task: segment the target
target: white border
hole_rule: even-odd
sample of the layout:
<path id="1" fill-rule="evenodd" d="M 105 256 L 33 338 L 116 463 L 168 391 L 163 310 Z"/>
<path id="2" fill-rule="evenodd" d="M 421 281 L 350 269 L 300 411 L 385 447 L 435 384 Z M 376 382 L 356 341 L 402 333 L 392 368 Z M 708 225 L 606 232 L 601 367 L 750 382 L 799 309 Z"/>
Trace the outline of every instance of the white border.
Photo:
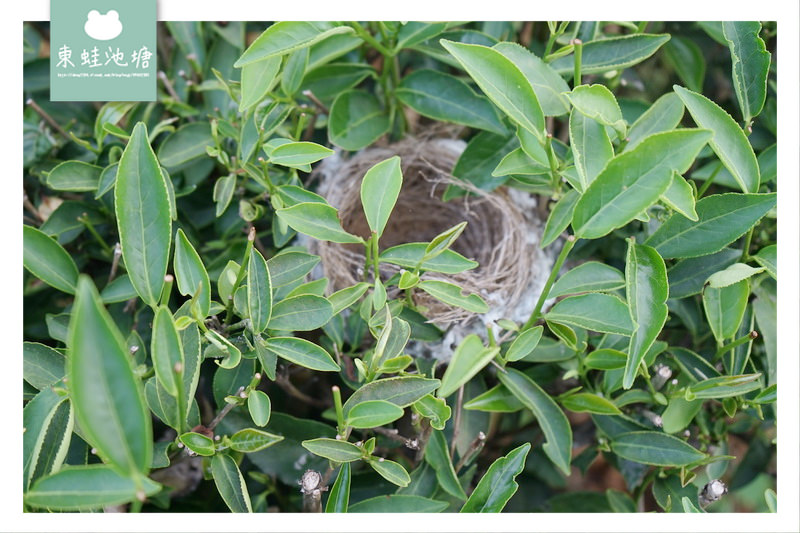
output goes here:
<path id="1" fill-rule="evenodd" d="M 279 514 L 244 516 L 221 514 L 145 514 L 139 515 L 23 514 L 18 480 L 21 473 L 21 410 L 19 406 L 22 331 L 21 300 L 22 233 L 19 229 L 19 184 L 22 165 L 22 138 L 19 134 L 22 121 L 22 20 L 49 20 L 49 0 L 10 1 L 4 4 L 2 57 L 6 80 L 2 85 L 2 101 L 5 132 L 1 146 L 6 193 L 0 196 L 0 228 L 14 228 L 4 234 L 8 257 L 2 264 L 2 289 L 7 303 L 2 312 L 4 353 L 0 385 L 6 410 L 1 420 L 8 431 L 1 444 L 6 471 L 0 491 L 0 530 L 29 531 L 323 531 L 590 531 L 607 532 L 670 531 L 800 531 L 798 479 L 798 419 L 799 332 L 798 248 L 800 227 L 798 141 L 800 66 L 800 7 L 793 0 L 734 0 L 722 1 L 672 0 L 668 2 L 579 0 L 547 2 L 497 0 L 450 3 L 432 0 L 403 0 L 393 7 L 387 2 L 313 0 L 285 2 L 230 0 L 159 0 L 159 20 L 552 20 L 559 19 L 582 20 L 608 19 L 643 20 L 778 20 L 778 59 L 780 63 L 778 105 L 780 195 L 778 199 L 780 289 L 778 298 L 780 370 L 779 374 L 780 438 L 777 453 L 779 510 L 778 514 L 636 514 L 626 515 L 588 514 L 420 515 L 327 515 Z"/>

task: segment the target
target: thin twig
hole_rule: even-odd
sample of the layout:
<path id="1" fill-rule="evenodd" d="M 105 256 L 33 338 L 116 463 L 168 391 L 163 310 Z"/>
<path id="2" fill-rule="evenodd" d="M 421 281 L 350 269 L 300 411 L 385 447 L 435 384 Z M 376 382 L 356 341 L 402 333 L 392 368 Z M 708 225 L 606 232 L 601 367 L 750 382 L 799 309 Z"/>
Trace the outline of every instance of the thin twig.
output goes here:
<path id="1" fill-rule="evenodd" d="M 33 204 L 30 200 L 26 193 L 24 193 L 23 200 L 23 204 L 26 209 L 37 218 L 41 224 L 46 220 L 43 216 Z"/>
<path id="2" fill-rule="evenodd" d="M 322 401 L 307 395 L 295 387 L 284 372 L 279 372 L 276 376 L 275 383 L 289 395 L 305 403 L 315 407 L 323 409 L 328 406 Z"/>
<path id="3" fill-rule="evenodd" d="M 464 386 L 459 387 L 457 399 L 456 408 L 454 416 L 452 439 L 450 454 L 451 460 L 455 454 L 456 443 L 459 432 L 459 429 L 461 417 L 463 402 Z"/>
<path id="4" fill-rule="evenodd" d="M 303 475 L 300 481 L 301 489 L 303 496 L 303 512 L 310 513 L 322 513 L 321 498 L 321 492 L 328 489 L 324 485 L 322 477 L 319 472 L 312 470 L 307 470 Z"/>
<path id="5" fill-rule="evenodd" d="M 415 438 L 411 439 L 400 435 L 397 429 L 392 429 L 380 427 L 371 428 L 376 433 L 380 434 L 390 439 L 402 443 L 406 447 L 413 450 L 420 450 L 419 439 Z"/>
<path id="6" fill-rule="evenodd" d="M 110 283 L 115 277 L 118 269 L 119 261 L 122 254 L 121 245 L 118 241 L 114 247 L 113 252 L 112 263 L 107 284 Z"/>
<path id="7" fill-rule="evenodd" d="M 45 111 L 30 97 L 26 102 L 31 108 L 45 120 L 48 124 L 65 138 L 70 139 L 69 135 L 66 132 L 49 114 Z"/>
<path id="8" fill-rule="evenodd" d="M 305 90 L 301 93 L 311 100 L 323 114 L 329 115 L 330 113 L 329 109 L 317 98 L 311 90 Z"/>
<path id="9" fill-rule="evenodd" d="M 223 408 L 215 417 L 210 423 L 207 427 L 209 430 L 213 430 L 221 421 L 237 404 L 232 403 L 228 403 Z M 236 394 L 240 394 L 244 389 L 244 387 L 239 387 Z"/>
<path id="10" fill-rule="evenodd" d="M 458 473 L 463 467 L 468 462 L 478 453 L 483 449 L 486 441 L 486 436 L 481 430 L 475 439 L 471 443 L 469 448 L 459 460 L 455 467 L 455 472 Z"/>
<path id="11" fill-rule="evenodd" d="M 182 102 L 180 97 L 175 90 L 172 84 L 164 71 L 159 71 L 157 76 L 162 82 L 165 88 L 171 97 L 178 102 Z"/>

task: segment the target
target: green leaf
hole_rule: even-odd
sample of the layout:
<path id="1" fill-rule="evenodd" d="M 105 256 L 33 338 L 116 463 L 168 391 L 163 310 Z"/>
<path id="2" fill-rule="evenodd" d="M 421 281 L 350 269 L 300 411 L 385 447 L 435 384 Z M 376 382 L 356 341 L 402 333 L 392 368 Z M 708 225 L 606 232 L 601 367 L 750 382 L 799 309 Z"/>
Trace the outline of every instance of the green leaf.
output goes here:
<path id="1" fill-rule="evenodd" d="M 439 501 L 416 495 L 396 494 L 389 494 L 366 499 L 350 506 L 347 513 L 438 513 L 447 509 L 449 505 L 447 502 Z"/>
<path id="2" fill-rule="evenodd" d="M 490 132 L 482 131 L 473 137 L 459 157 L 452 171 L 453 176 L 470 183 L 483 190 L 492 190 L 505 182 L 508 178 L 492 178 L 492 172 L 509 152 L 517 148 L 519 143 L 515 135 L 498 135 Z M 447 201 L 452 198 L 462 195 L 464 190 L 455 186 L 449 186 L 443 195 L 443 201 Z"/>
<path id="3" fill-rule="evenodd" d="M 281 287 L 302 279 L 319 263 L 320 258 L 317 256 L 297 251 L 286 251 L 278 254 L 267 260 L 267 265 L 272 286 L 275 288 Z"/>
<path id="4" fill-rule="evenodd" d="M 283 21 L 274 23 L 268 28 L 254 41 L 234 64 L 234 67 L 240 68 L 248 64 L 274 56 L 284 55 L 299 49 L 310 46 L 334 35 L 346 33 L 353 33 L 353 29 L 345 26 L 330 27 L 329 23 L 318 22 Z"/>
<path id="5" fill-rule="evenodd" d="M 699 400 L 689 401 L 682 397 L 678 396 L 670 399 L 667 407 L 661 415 L 662 419 L 662 427 L 664 432 L 673 434 L 683 430 L 687 427 L 702 408 L 703 402 Z"/>
<path id="6" fill-rule="evenodd" d="M 98 185 L 103 168 L 98 166 L 86 163 L 82 161 L 65 161 L 54 167 L 47 176 L 47 186 L 54 190 L 61 191 L 83 192 L 96 190 Z"/>
<path id="7" fill-rule="evenodd" d="M 385 425 L 398 419 L 403 416 L 404 410 L 392 403 L 382 400 L 374 400 L 360 403 L 352 407 L 349 412 L 346 419 L 345 424 L 354 428 L 359 429 L 372 428 Z"/>
<path id="8" fill-rule="evenodd" d="M 191 452 L 201 456 L 213 456 L 215 453 L 214 441 L 206 435 L 194 432 L 188 432 L 183 434 L 179 438 L 180 442 L 184 444 Z"/>
<path id="9" fill-rule="evenodd" d="M 506 455 L 495 460 L 481 479 L 468 499 L 462 507 L 460 512 L 488 512 L 497 513 L 501 512 L 507 503 L 516 492 L 518 488 L 515 478 L 523 471 L 531 443 L 526 443 L 511 451 Z"/>
<path id="10" fill-rule="evenodd" d="M 425 256 L 429 243 L 406 243 L 383 250 L 379 257 L 381 262 L 393 264 L 406 268 L 413 269 L 420 264 L 420 271 L 429 271 L 453 274 L 476 268 L 479 264 L 452 250 L 446 249 L 434 257 L 420 263 Z"/>
<path id="11" fill-rule="evenodd" d="M 507 131 L 498 117 L 494 106 L 484 97 L 477 95 L 467 84 L 451 75 L 428 69 L 419 69 L 404 78 L 395 93 L 398 99 L 406 105 L 424 116 L 437 120 L 454 123 L 494 132 L 502 135 Z"/>
<path id="12" fill-rule="evenodd" d="M 602 415 L 618 415 L 622 414 L 619 408 L 613 403 L 607 399 L 595 394 L 581 392 L 561 398 L 561 404 L 567 409 L 574 412 L 587 412 Z"/>
<path id="13" fill-rule="evenodd" d="M 609 292 L 625 287 L 625 279 L 621 271 L 611 266 L 594 261 L 590 261 L 577 266 L 560 277 L 552 287 L 548 297 L 553 298 L 566 295 L 587 292 Z"/>
<path id="14" fill-rule="evenodd" d="M 186 124 L 167 137 L 161 144 L 158 151 L 158 159 L 162 165 L 172 172 L 183 169 L 200 158 L 208 157 L 206 148 L 215 146 L 215 141 L 211 134 L 210 122 L 194 122 Z M 132 139 L 136 132 L 134 127 Z M 118 170 L 118 182 L 119 180 L 119 168 Z"/>
<path id="15" fill-rule="evenodd" d="M 505 373 L 500 372 L 497 377 L 525 406 L 533 412 L 545 436 L 546 441 L 543 448 L 546 455 L 565 475 L 569 475 L 572 449 L 572 431 L 567 418 L 552 398 L 532 379 L 523 373 L 511 368 L 507 368 Z M 474 498 L 470 497 L 466 505 Z M 518 471 L 522 471 L 520 466 Z"/>
<path id="16" fill-rule="evenodd" d="M 292 51 L 287 57 L 281 77 L 281 88 L 284 94 L 288 96 L 293 96 L 298 91 L 304 75 L 307 68 L 310 54 L 308 47 Z"/>
<path id="17" fill-rule="evenodd" d="M 669 292 L 665 263 L 656 250 L 650 246 L 638 245 L 631 239 L 628 245 L 626 261 L 626 294 L 632 322 L 636 325 L 632 334 L 628 350 L 628 356 L 623 379 L 623 388 L 628 389 L 632 386 L 644 358 L 662 330 L 668 315 L 667 301 Z"/>
<path id="18" fill-rule="evenodd" d="M 269 270 L 267 263 L 259 251 L 254 249 L 250 252 L 247 274 L 247 305 L 252 331 L 257 334 L 262 332 L 271 321 L 273 307 L 272 302 L 272 289 Z"/>
<path id="19" fill-rule="evenodd" d="M 759 250 L 757 254 L 752 257 L 758 264 L 765 268 L 772 277 L 777 280 L 777 245 L 769 245 Z"/>
<path id="20" fill-rule="evenodd" d="M 271 402 L 269 396 L 262 391 L 258 390 L 252 390 L 248 396 L 247 405 L 251 418 L 256 425 L 262 427 L 266 426 L 269 421 L 271 413 Z"/>
<path id="21" fill-rule="evenodd" d="M 171 235 L 170 203 L 165 179 L 148 141 L 146 126 L 140 122 L 134 128 L 127 146 L 120 158 L 115 189 L 115 207 L 123 258 L 131 282 L 142 300 L 153 308 L 157 305 L 163 286 L 168 264 Z"/>
<path id="22" fill-rule="evenodd" d="M 729 286 L 733 284 L 749 278 L 765 270 L 764 266 L 757 269 L 743 263 L 735 263 L 722 270 L 718 271 L 708 277 L 707 283 L 713 288 L 721 288 Z"/>
<path id="23" fill-rule="evenodd" d="M 739 396 L 762 388 L 759 379 L 762 375 L 761 373 L 752 374 L 728 376 L 721 376 L 707 379 L 691 385 L 687 388 L 687 395 L 697 399 L 716 399 Z"/>
<path id="24" fill-rule="evenodd" d="M 459 307 L 473 313 L 486 313 L 489 309 L 485 301 L 477 294 L 473 293 L 465 296 L 462 291 L 461 287 L 450 283 L 436 280 L 424 280 L 419 283 L 418 287 L 435 298 L 451 306 Z"/>
<path id="25" fill-rule="evenodd" d="M 541 339 L 543 331 L 543 326 L 537 326 L 522 332 L 512 343 L 505 354 L 505 359 L 509 362 L 513 362 L 522 359 L 532 353 Z"/>
<path id="26" fill-rule="evenodd" d="M 664 46 L 664 56 L 674 69 L 681 80 L 686 85 L 692 90 L 701 93 L 703 89 L 703 85 L 706 69 L 706 65 L 702 50 L 698 44 L 690 38 L 677 35 L 673 35 L 669 42 Z"/>
<path id="27" fill-rule="evenodd" d="M 99 509 L 103 507 L 123 504 L 134 500 L 143 493 L 145 497 L 154 495 L 161 490 L 162 486 L 142 475 L 138 480 L 132 477 L 124 476 L 108 465 L 90 465 L 66 467 L 55 473 L 39 480 L 24 496 L 24 502 L 28 506 L 56 511 L 77 511 Z"/>
<path id="28" fill-rule="evenodd" d="M 587 368 L 599 370 L 613 370 L 625 367 L 628 357 L 626 353 L 612 349 L 605 348 L 595 350 L 588 354 L 583 363 Z"/>
<path id="29" fill-rule="evenodd" d="M 275 56 L 259 61 L 250 63 L 242 67 L 241 78 L 241 99 L 239 103 L 239 112 L 242 113 L 260 102 L 276 84 L 278 80 L 278 75 L 282 62 L 282 56 Z"/>
<path id="30" fill-rule="evenodd" d="M 173 396 L 182 397 L 183 387 L 181 376 L 184 366 L 182 344 L 172 314 L 166 306 L 158 306 L 153 320 L 151 344 L 151 357 L 157 378 L 166 391 Z"/>
<path id="31" fill-rule="evenodd" d="M 752 147 L 746 135 L 730 115 L 715 103 L 704 96 L 675 85 L 674 90 L 681 99 L 698 126 L 713 131 L 713 136 L 709 142 L 712 149 L 745 193 L 754 193 L 758 191 L 760 180 L 758 163 Z"/>
<path id="32" fill-rule="evenodd" d="M 593 118 L 587 116 L 576 107 L 571 111 L 569 119 L 569 126 L 570 144 L 583 191 L 592 182 L 614 156 L 614 149 L 605 126 Z"/>
<path id="33" fill-rule="evenodd" d="M 398 51 L 404 48 L 409 48 L 428 40 L 439 34 L 447 28 L 448 23 L 430 23 L 410 21 L 403 24 L 397 34 L 397 43 L 394 50 Z"/>
<path id="34" fill-rule="evenodd" d="M 77 419 L 87 441 L 123 475 L 131 476 L 138 472 L 146 472 L 149 468 L 152 452 L 152 429 L 150 415 L 145 405 L 142 387 L 131 366 L 131 361 L 124 338 L 101 302 L 93 283 L 88 277 L 80 277 L 69 325 L 67 344 L 67 358 L 70 395 Z"/>
<path id="35" fill-rule="evenodd" d="M 577 203 L 581 196 L 580 192 L 574 189 L 570 189 L 553 207 L 548 217 L 542 237 L 540 247 L 545 248 L 554 242 L 567 228 L 573 220 L 574 212 Z"/>
<path id="36" fill-rule="evenodd" d="M 338 94 L 331 107 L 328 125 L 328 137 L 333 144 L 348 151 L 357 151 L 373 143 L 390 129 L 389 117 L 385 112 L 377 98 L 371 93 L 359 90 L 351 90 Z"/>
<path id="37" fill-rule="evenodd" d="M 300 168 L 318 161 L 333 154 L 333 151 L 321 145 L 311 142 L 290 142 L 281 145 L 274 149 L 269 157 L 269 161 L 274 164 L 295 168 Z"/>
<path id="38" fill-rule="evenodd" d="M 230 174 L 220 178 L 215 182 L 213 191 L 212 198 L 216 204 L 216 208 L 215 213 L 216 217 L 220 217 L 227 209 L 233 197 L 237 181 L 235 174 Z"/>
<path id="39" fill-rule="evenodd" d="M 667 270 L 670 287 L 670 298 L 684 298 L 701 292 L 706 281 L 710 275 L 729 266 L 741 257 L 741 250 L 726 248 L 714 254 L 681 260 Z"/>
<path id="40" fill-rule="evenodd" d="M 750 293 L 749 283 L 746 279 L 722 288 L 707 286 L 703 292 L 703 305 L 709 325 L 718 343 L 722 343 L 735 335 L 743 318 Z"/>
<path id="41" fill-rule="evenodd" d="M 761 23 L 756 21 L 722 21 L 723 34 L 728 43 L 731 55 L 734 87 L 745 124 L 749 124 L 753 118 L 759 115 L 765 103 L 767 91 L 767 79 L 770 65 L 771 55 L 766 49 L 765 41 L 759 36 L 761 29 Z"/>
<path id="42" fill-rule="evenodd" d="M 425 461 L 435 470 L 438 483 L 443 490 L 452 496 L 461 500 L 468 498 L 460 484 L 451 460 L 446 439 L 442 431 L 433 431 L 425 447 L 424 454 Z"/>
<path id="43" fill-rule="evenodd" d="M 360 403 L 373 400 L 384 400 L 392 403 L 402 408 L 407 407 L 421 398 L 437 389 L 441 382 L 437 379 L 429 379 L 418 376 L 403 376 L 377 380 L 364 385 L 353 393 L 343 406 L 343 415 L 348 418 L 351 408 Z"/>
<path id="44" fill-rule="evenodd" d="M 611 37 L 588 42 L 583 45 L 582 54 L 581 70 L 582 74 L 600 74 L 614 70 L 620 70 L 635 65 L 651 56 L 670 39 L 670 34 L 634 34 L 618 37 Z M 574 58 L 569 55 L 554 60 L 549 64 L 559 75 L 572 75 L 574 68 Z"/>
<path id="45" fill-rule="evenodd" d="M 650 465 L 674 467 L 685 466 L 704 459 L 706 455 L 685 442 L 673 436 L 654 431 L 636 431 L 617 435 L 610 443 L 612 452 L 625 459 L 636 462 Z"/>
<path id="46" fill-rule="evenodd" d="M 572 224 L 577 236 L 584 238 L 599 238 L 628 223 L 654 203 L 669 187 L 673 172 L 683 173 L 688 169 L 701 149 L 712 136 L 709 131 L 684 129 L 655 134 L 648 137 L 634 149 L 614 157 L 586 190 L 576 204 Z"/>
<path id="47" fill-rule="evenodd" d="M 324 326 L 333 316 L 333 307 L 325 298 L 314 295 L 300 295 L 285 299 L 273 306 L 268 328 L 283 331 L 310 331 Z"/>
<path id="48" fill-rule="evenodd" d="M 545 129 L 544 116 L 536 95 L 529 81 L 514 62 L 498 51 L 482 45 L 460 43 L 441 39 L 440 44 L 453 55 L 491 101 L 507 114 L 509 118 L 539 138 L 543 138 Z"/>
<path id="49" fill-rule="evenodd" d="M 55 240 L 38 229 L 27 225 L 23 225 L 23 263 L 25 268 L 35 276 L 54 288 L 70 294 L 75 293 L 78 276 L 78 269 L 74 261 L 67 251 Z"/>
<path id="50" fill-rule="evenodd" d="M 403 183 L 403 177 L 400 164 L 400 157 L 394 156 L 372 166 L 363 177 L 360 190 L 361 201 L 368 225 L 372 231 L 376 233 L 378 238 L 382 235 L 398 197 Z"/>
<path id="51" fill-rule="evenodd" d="M 500 177 L 513 175 L 517 176 L 536 175 L 546 174 L 550 172 L 549 166 L 542 165 L 527 155 L 527 153 L 521 148 L 517 148 L 504 157 L 492 172 L 492 177 Z"/>
<path id="52" fill-rule="evenodd" d="M 64 377 L 66 360 L 63 354 L 50 347 L 39 343 L 29 342 L 23 342 L 23 374 L 24 380 L 38 390 L 42 390 L 59 381 Z"/>
<path id="53" fill-rule="evenodd" d="M 235 433 L 230 437 L 231 449 L 239 452 L 248 453 L 252 453 L 260 451 L 269 447 L 283 440 L 284 437 L 276 435 L 260 430 L 252 428 L 246 428 Z"/>
<path id="54" fill-rule="evenodd" d="M 23 486 L 26 491 L 30 484 L 40 478 L 60 469 L 66 457 L 70 444 L 74 421 L 72 407 L 66 396 L 61 396 L 49 387 L 36 394 L 23 408 Z"/>
<path id="55" fill-rule="evenodd" d="M 135 104 L 135 102 L 108 102 L 101 107 L 97 114 L 94 125 L 94 136 L 98 147 L 101 147 L 106 136 L 104 129 L 105 123 L 116 125 L 128 112 Z"/>
<path id="56" fill-rule="evenodd" d="M 621 138 L 625 138 L 627 127 L 616 99 L 613 94 L 606 86 L 599 84 L 579 85 L 566 95 L 570 102 L 581 114 L 615 130 Z M 569 124 L 572 125 L 572 116 Z"/>
<path id="57" fill-rule="evenodd" d="M 328 241 L 345 244 L 350 243 L 357 244 L 363 242 L 361 238 L 346 232 L 342 227 L 336 209 L 329 205 L 319 203 L 303 202 L 289 207 L 276 210 L 278 217 L 298 232 L 303 233 L 319 240 Z"/>
<path id="58" fill-rule="evenodd" d="M 661 200 L 670 207 L 690 220 L 694 221 L 698 221 L 698 216 L 695 209 L 695 192 L 691 185 L 678 173 L 673 173 L 670 184 L 667 189 L 661 196 Z"/>
<path id="59" fill-rule="evenodd" d="M 348 512 L 348 507 L 350 494 L 351 472 L 351 468 L 349 463 L 343 463 L 340 468 L 328 497 L 325 508 L 325 513 L 344 513 Z"/>
<path id="60" fill-rule="evenodd" d="M 536 95 L 544 116 L 561 116 L 569 111 L 568 103 L 563 93 L 568 92 L 569 88 L 564 79 L 545 62 L 525 48 L 516 43 L 510 42 L 500 42 L 492 47 L 516 65 L 528 80 Z"/>
<path id="61" fill-rule="evenodd" d="M 462 341 L 456 349 L 441 380 L 441 385 L 437 393 L 438 398 L 446 398 L 452 394 L 490 363 L 499 352 L 499 347 L 487 348 L 476 334 L 470 334 Z"/>
<path id="62" fill-rule="evenodd" d="M 409 475 L 405 469 L 399 464 L 390 460 L 382 458 L 376 458 L 372 457 L 368 461 L 371 467 L 382 477 L 388 481 L 400 487 L 404 487 L 408 485 L 411 480 Z"/>
<path id="63" fill-rule="evenodd" d="M 628 308 L 620 299 L 612 295 L 597 293 L 589 293 L 582 295 L 568 297 L 556 303 L 545 316 L 547 320 L 600 332 L 611 333 L 628 336 L 632 334 L 634 327 Z"/>
<path id="64" fill-rule="evenodd" d="M 451 415 L 451 410 L 444 399 L 437 398 L 430 394 L 427 394 L 411 405 L 412 410 L 419 415 L 429 420 L 431 426 L 436 430 L 443 430 L 447 421 Z"/>
<path id="65" fill-rule="evenodd" d="M 346 441 L 328 438 L 316 438 L 318 439 L 306 440 L 301 443 L 303 447 L 312 453 L 338 463 L 345 463 L 355 461 L 361 459 L 364 452 L 360 447 Z"/>
<path id="66" fill-rule="evenodd" d="M 705 511 L 700 510 L 694 505 L 689 497 L 683 496 L 681 499 L 681 504 L 683 509 L 685 513 L 702 513 Z"/>
<path id="67" fill-rule="evenodd" d="M 273 337 L 265 340 L 265 347 L 282 358 L 299 365 L 313 370 L 326 371 L 339 371 L 340 367 L 331 357 L 325 349 L 307 340 L 294 337 Z"/>
<path id="68" fill-rule="evenodd" d="M 369 284 L 364 282 L 360 282 L 353 286 L 343 289 L 332 294 L 328 299 L 332 306 L 334 316 L 339 314 L 343 310 L 348 308 L 360 299 L 366 292 L 369 288 Z"/>
<path id="69" fill-rule="evenodd" d="M 496 386 L 464 403 L 464 408 L 468 410 L 475 410 L 487 412 L 499 412 L 510 413 L 519 411 L 525 407 L 504 385 L 496 385 Z"/>
<path id="70" fill-rule="evenodd" d="M 182 229 L 178 229 L 176 236 L 174 258 L 173 262 L 178 289 L 182 295 L 189 295 L 194 296 L 199 305 L 200 313 L 204 319 L 209 314 L 211 298 L 211 290 L 209 277 L 205 267 L 199 255 L 184 233 Z"/>
<path id="71" fill-rule="evenodd" d="M 669 92 L 656 100 L 645 112 L 641 114 L 631 126 L 628 132 L 628 141 L 623 151 L 630 151 L 650 135 L 675 129 L 679 125 L 684 114 L 684 106 L 678 95 L 673 92 Z"/>
<path id="72" fill-rule="evenodd" d="M 230 456 L 223 454 L 215 454 L 211 460 L 211 473 L 218 491 L 231 511 L 235 513 L 248 513 L 252 512 L 252 508 L 248 491 L 244 479 L 235 462 Z"/>

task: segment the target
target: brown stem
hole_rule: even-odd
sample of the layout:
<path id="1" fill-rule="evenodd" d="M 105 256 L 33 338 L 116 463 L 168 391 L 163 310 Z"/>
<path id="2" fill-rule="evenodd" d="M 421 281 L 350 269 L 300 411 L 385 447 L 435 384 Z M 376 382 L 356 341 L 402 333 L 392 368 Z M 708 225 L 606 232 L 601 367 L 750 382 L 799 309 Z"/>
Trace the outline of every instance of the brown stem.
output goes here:
<path id="1" fill-rule="evenodd" d="M 237 404 L 231 403 L 225 404 L 225 406 L 206 427 L 210 430 L 214 430 L 215 428 L 221 421 Z M 240 387 L 237 391 L 237 395 L 241 393 L 244 389 L 244 387 Z"/>
<path id="2" fill-rule="evenodd" d="M 115 245 L 113 249 L 113 255 L 111 269 L 109 274 L 108 283 L 109 283 L 115 278 L 118 268 L 119 262 L 122 252 L 121 245 L 118 241 Z"/>
<path id="3" fill-rule="evenodd" d="M 312 470 L 307 470 L 301 478 L 300 483 L 303 496 L 303 512 L 308 513 L 322 513 L 321 496 L 321 492 L 328 489 L 324 486 L 323 479 L 319 472 Z"/>
<path id="4" fill-rule="evenodd" d="M 55 130 L 62 135 L 65 139 L 70 139 L 69 135 L 66 132 L 49 114 L 45 111 L 31 98 L 30 98 L 25 102 L 38 114 Z"/>
<path id="5" fill-rule="evenodd" d="M 420 450 L 419 439 L 415 438 L 411 439 L 400 435 L 397 429 L 392 429 L 380 427 L 371 428 L 376 433 L 380 434 L 390 439 L 402 443 L 406 447 L 413 450 Z"/>
<path id="6" fill-rule="evenodd" d="M 330 113 L 329 109 L 315 96 L 311 90 L 305 90 L 302 94 L 311 100 L 323 114 L 329 115 Z"/>
<path id="7" fill-rule="evenodd" d="M 45 219 L 38 210 L 33 204 L 28 197 L 26 192 L 24 193 L 23 200 L 23 204 L 26 209 L 38 219 L 40 223 L 45 222 Z"/>
<path id="8" fill-rule="evenodd" d="M 459 460 L 455 467 L 455 472 L 457 473 L 476 455 L 483 449 L 486 441 L 486 436 L 481 430 L 475 439 L 471 443 L 469 448 Z"/>
<path id="9" fill-rule="evenodd" d="M 159 80 L 161 80 L 166 90 L 171 97 L 178 102 L 182 102 L 180 97 L 175 90 L 172 84 L 164 71 L 159 71 L 157 75 Z"/>
<path id="10" fill-rule="evenodd" d="M 279 372 L 276 376 L 275 383 L 285 392 L 291 396 L 305 403 L 318 408 L 323 409 L 327 407 L 327 403 L 307 395 L 294 386 L 289 379 L 288 375 L 284 372 Z"/>
<path id="11" fill-rule="evenodd" d="M 452 460 L 455 454 L 456 443 L 459 432 L 459 429 L 461 417 L 463 402 L 464 387 L 463 385 L 459 388 L 458 393 L 456 407 L 453 426 L 452 441 L 450 451 L 450 456 Z"/>

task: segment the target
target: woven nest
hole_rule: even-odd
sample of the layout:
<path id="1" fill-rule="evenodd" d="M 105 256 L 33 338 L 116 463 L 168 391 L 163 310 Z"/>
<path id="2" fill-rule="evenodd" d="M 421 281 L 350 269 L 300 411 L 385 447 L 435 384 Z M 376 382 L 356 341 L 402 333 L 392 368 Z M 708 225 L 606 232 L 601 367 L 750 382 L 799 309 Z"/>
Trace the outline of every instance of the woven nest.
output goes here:
<path id="1" fill-rule="evenodd" d="M 463 221 L 469 224 L 453 246 L 454 250 L 480 264 L 476 269 L 452 275 L 427 272 L 421 278 L 448 281 L 459 285 L 467 291 L 480 294 L 489 304 L 490 312 L 479 316 L 485 324 L 504 317 L 523 322 L 531 311 L 552 264 L 552 258 L 538 247 L 543 222 L 538 218 L 535 199 L 529 194 L 503 188 L 488 193 L 457 179 L 450 174 L 465 145 L 464 141 L 441 137 L 440 131 L 385 146 L 366 149 L 346 160 L 337 155 L 329 158 L 315 170 L 314 179 L 319 179 L 319 192 L 337 209 L 344 229 L 367 239 L 370 233 L 360 202 L 360 188 L 363 175 L 375 164 L 395 155 L 400 156 L 404 182 L 397 202 L 380 242 L 381 250 L 404 243 L 429 241 L 443 231 Z M 330 288 L 335 291 L 352 285 L 363 279 L 364 258 L 362 246 L 309 240 L 310 251 L 320 256 L 322 269 L 330 281 Z M 424 315 L 437 326 L 464 325 L 477 315 L 442 303 L 421 291 L 414 291 L 415 304 L 426 309 Z M 475 194 L 445 202 L 441 201 L 442 192 L 453 183 Z M 381 265 L 381 276 L 385 280 L 401 269 L 392 265 Z"/>

